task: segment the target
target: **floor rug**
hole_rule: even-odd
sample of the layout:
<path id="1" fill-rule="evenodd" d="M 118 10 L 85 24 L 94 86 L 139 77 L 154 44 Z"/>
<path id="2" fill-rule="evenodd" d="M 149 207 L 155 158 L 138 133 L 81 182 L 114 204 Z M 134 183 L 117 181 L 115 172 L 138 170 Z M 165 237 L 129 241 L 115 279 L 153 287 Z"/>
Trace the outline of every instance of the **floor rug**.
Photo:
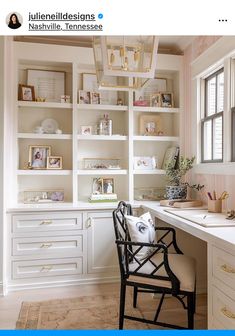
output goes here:
<path id="1" fill-rule="evenodd" d="M 16 329 L 33 330 L 37 329 L 44 330 L 67 330 L 90 329 L 118 329 L 119 296 L 103 295 L 97 295 L 92 297 L 88 296 L 74 298 L 51 300 L 39 302 L 23 302 L 21 308 L 18 320 L 16 324 Z M 147 324 L 135 322 L 136 321 L 125 320 L 125 329 L 148 329 Z M 138 308 L 134 309 L 131 303 L 131 298 L 127 296 L 126 303 L 126 314 L 134 314 L 138 317 L 143 317 Z"/>

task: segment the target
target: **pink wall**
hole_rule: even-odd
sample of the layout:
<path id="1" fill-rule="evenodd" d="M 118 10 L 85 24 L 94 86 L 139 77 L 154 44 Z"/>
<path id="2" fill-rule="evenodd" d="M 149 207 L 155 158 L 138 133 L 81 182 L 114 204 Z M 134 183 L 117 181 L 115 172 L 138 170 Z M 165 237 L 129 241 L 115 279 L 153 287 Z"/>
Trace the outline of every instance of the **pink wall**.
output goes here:
<path id="1" fill-rule="evenodd" d="M 191 146 L 193 139 L 192 139 L 189 125 L 191 125 L 191 89 L 192 91 L 191 82 L 192 82 L 191 75 L 191 62 L 204 52 L 208 48 L 218 40 L 221 36 L 200 36 L 195 38 L 192 44 L 187 47 L 184 54 L 184 83 L 186 83 L 185 88 L 185 102 L 184 135 L 184 146 L 183 150 L 186 156 L 192 156 Z M 204 184 L 205 188 L 200 193 L 199 191 L 198 196 L 206 202 L 207 202 L 206 192 L 215 190 L 219 196 L 225 189 L 229 194 L 229 198 L 224 203 L 224 209 L 235 209 L 235 176 L 224 175 L 204 174 L 191 175 L 191 183 L 197 183 Z"/>

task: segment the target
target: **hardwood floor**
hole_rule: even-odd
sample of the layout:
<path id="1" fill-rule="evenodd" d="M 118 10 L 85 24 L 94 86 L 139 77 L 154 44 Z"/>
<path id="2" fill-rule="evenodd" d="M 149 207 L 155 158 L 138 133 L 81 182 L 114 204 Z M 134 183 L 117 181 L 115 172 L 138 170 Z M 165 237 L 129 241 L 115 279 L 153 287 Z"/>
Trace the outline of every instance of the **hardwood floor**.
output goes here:
<path id="1" fill-rule="evenodd" d="M 82 296 L 92 296 L 97 295 L 119 293 L 119 284 L 115 283 L 116 284 L 107 284 L 87 285 L 63 287 L 43 289 L 38 289 L 12 292 L 4 297 L 0 297 L 0 329 L 15 329 L 15 325 L 20 309 L 22 301 L 40 301 L 53 299 L 77 297 Z M 161 314 L 161 319 L 173 323 L 185 323 L 186 319 L 186 313 L 182 308 L 181 304 L 175 299 L 167 298 L 164 303 L 163 310 Z M 200 294 L 197 298 L 197 309 L 195 319 L 195 329 L 206 329 L 207 324 L 206 319 L 207 312 L 206 301 L 206 295 Z M 139 294 L 138 299 L 138 303 L 141 308 L 141 310 L 147 318 L 151 318 L 156 309 L 158 298 L 153 298 L 151 294 Z M 156 329 L 156 326 L 150 326 L 151 329 Z"/>

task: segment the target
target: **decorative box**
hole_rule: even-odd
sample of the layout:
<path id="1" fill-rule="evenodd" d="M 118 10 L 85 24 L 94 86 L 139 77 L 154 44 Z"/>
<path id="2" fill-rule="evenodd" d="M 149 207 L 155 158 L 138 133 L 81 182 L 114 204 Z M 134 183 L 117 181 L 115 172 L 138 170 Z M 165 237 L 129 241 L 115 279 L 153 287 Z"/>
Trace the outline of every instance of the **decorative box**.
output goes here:
<path id="1" fill-rule="evenodd" d="M 144 188 L 144 187 L 142 188 L 135 188 L 134 191 L 134 199 L 140 201 L 158 201 L 165 198 L 165 188 L 155 187 L 148 187 Z"/>
<path id="2" fill-rule="evenodd" d="M 84 158 L 84 169 L 121 169 L 120 164 L 120 160 L 118 159 L 112 159 L 94 158 Z"/>
<path id="3" fill-rule="evenodd" d="M 135 102 L 134 100 L 134 104 L 133 102 L 134 106 L 145 106 L 145 107 L 149 105 L 149 104 L 147 100 L 136 100 Z"/>
<path id="4" fill-rule="evenodd" d="M 44 203 L 63 202 L 64 200 L 64 190 L 41 190 L 39 191 L 24 191 L 24 203 Z"/>

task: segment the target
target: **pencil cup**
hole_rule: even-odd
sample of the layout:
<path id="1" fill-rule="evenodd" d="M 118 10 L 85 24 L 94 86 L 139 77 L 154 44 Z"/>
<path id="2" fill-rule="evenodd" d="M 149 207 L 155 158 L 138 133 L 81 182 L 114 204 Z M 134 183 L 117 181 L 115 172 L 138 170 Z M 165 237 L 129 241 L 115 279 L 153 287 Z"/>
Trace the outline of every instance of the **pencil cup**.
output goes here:
<path id="1" fill-rule="evenodd" d="M 219 213 L 223 212 L 222 211 L 222 200 L 218 199 L 219 200 L 208 200 L 208 212 Z"/>

